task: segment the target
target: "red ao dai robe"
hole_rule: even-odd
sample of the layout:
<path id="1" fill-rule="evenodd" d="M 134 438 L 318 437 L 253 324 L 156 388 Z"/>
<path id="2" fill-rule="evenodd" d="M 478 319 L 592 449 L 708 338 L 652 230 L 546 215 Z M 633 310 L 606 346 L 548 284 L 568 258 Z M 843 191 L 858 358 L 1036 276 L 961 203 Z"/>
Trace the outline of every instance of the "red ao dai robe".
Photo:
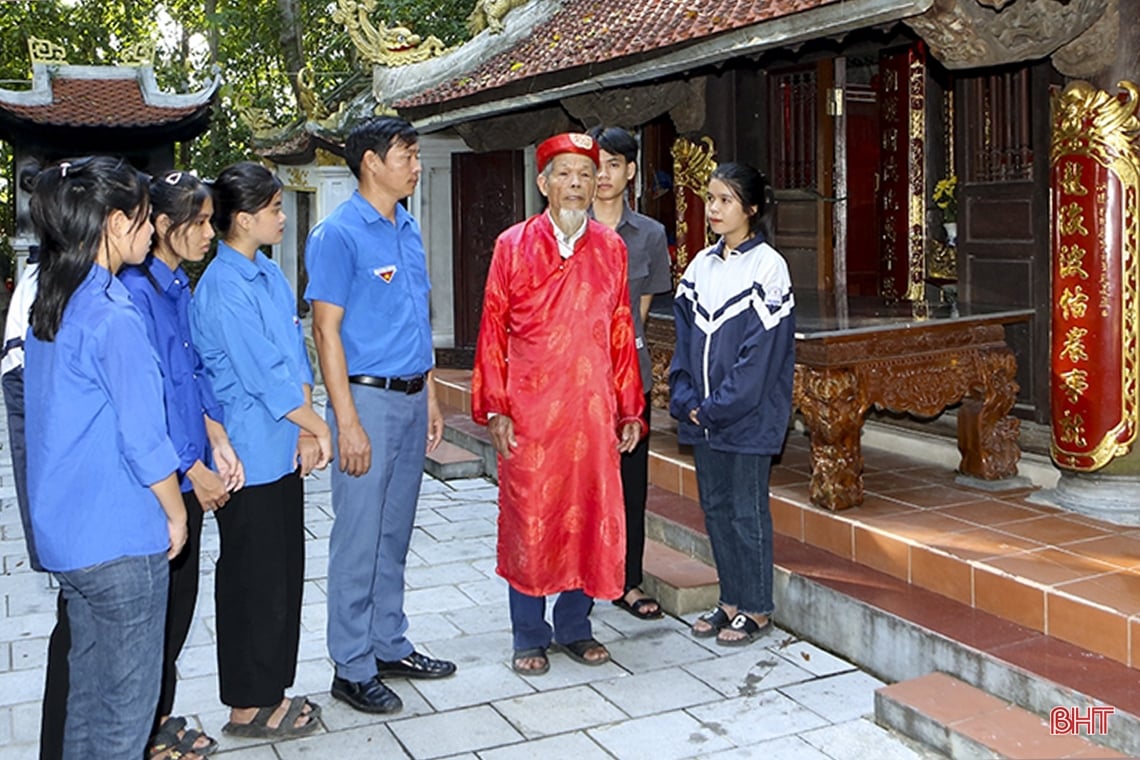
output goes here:
<path id="1" fill-rule="evenodd" d="M 485 425 L 491 412 L 510 416 L 518 443 L 510 458 L 499 457 L 498 572 L 517 590 L 535 597 L 580 588 L 593 598 L 614 599 L 624 592 L 625 522 L 618 447 L 619 424 L 639 418 L 644 405 L 627 285 L 627 251 L 619 235 L 590 219 L 570 258 L 562 260 L 549 216 L 544 212 L 506 230 L 496 242 L 487 280 L 472 386 L 473 420 Z"/>

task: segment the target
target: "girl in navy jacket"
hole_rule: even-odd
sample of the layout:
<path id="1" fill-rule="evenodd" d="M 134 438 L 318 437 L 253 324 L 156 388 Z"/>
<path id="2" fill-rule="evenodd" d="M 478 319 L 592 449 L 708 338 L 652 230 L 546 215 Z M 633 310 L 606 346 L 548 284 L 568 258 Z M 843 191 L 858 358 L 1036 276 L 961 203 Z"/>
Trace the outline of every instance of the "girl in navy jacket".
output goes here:
<path id="1" fill-rule="evenodd" d="M 706 207 L 710 228 L 721 236 L 717 243 L 695 255 L 683 275 L 675 296 L 676 345 L 670 372 L 671 414 L 679 420 L 679 442 L 693 446 L 700 498 L 720 580 L 720 604 L 693 623 L 692 634 L 698 637 L 716 637 L 719 645 L 742 646 L 756 639 L 769 625 L 774 607 L 772 597 L 772 525 L 767 498 L 771 459 L 781 451 L 790 417 L 794 359 L 794 300 L 786 262 L 766 240 L 762 230 L 768 184 L 763 175 L 745 164 L 730 163 L 719 166 L 710 177 Z"/>

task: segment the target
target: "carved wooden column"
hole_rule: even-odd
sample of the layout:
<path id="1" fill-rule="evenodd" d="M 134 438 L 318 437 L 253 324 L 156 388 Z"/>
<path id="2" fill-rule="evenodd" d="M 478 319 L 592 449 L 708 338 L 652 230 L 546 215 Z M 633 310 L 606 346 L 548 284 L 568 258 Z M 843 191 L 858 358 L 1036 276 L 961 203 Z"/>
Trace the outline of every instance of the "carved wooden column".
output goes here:
<path id="1" fill-rule="evenodd" d="M 1140 87 L 1122 80 L 1111 93 L 1084 81 L 1070 83 L 1055 100 L 1051 165 L 1054 229 L 1052 245 L 1053 297 L 1051 356 L 1052 457 L 1063 473 L 1058 486 L 1048 497 L 1066 508 L 1124 524 L 1140 524 L 1140 504 L 1135 497 L 1140 487 L 1140 449 L 1135 445 L 1140 422 L 1140 117 Z"/>
<path id="2" fill-rule="evenodd" d="M 677 139 L 671 150 L 674 160 L 674 189 L 676 201 L 676 245 L 675 282 L 684 271 L 693 255 L 705 247 L 708 242 L 704 200 L 710 175 L 717 165 L 714 159 L 715 150 L 712 138 L 702 137 L 702 145 L 695 144 L 684 138 Z"/>

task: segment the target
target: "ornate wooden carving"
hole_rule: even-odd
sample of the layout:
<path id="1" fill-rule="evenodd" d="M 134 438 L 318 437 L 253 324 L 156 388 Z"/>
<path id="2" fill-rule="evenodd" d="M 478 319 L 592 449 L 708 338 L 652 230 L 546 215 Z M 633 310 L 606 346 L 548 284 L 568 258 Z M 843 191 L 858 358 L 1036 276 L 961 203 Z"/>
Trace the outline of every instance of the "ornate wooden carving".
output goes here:
<path id="1" fill-rule="evenodd" d="M 704 208 L 704 195 L 707 189 L 709 177 L 716 166 L 714 144 L 710 137 L 701 137 L 702 146 L 680 137 L 671 148 L 674 161 L 674 189 L 676 200 L 676 276 L 680 275 L 688 264 L 691 256 L 707 245 L 707 238 Z"/>
<path id="2" fill-rule="evenodd" d="M 1094 471 L 1130 453 L 1140 427 L 1140 405 L 1136 394 L 1140 378 L 1140 86 L 1122 81 L 1120 96 L 1104 92 L 1085 82 L 1073 82 L 1055 100 L 1051 158 L 1054 231 L 1052 248 L 1053 290 L 1051 357 L 1052 455 L 1058 466 L 1078 471 Z"/>
<path id="3" fill-rule="evenodd" d="M 924 416 L 934 416 L 950 405 L 962 401 L 959 418 L 960 473 L 992 481 L 1015 475 L 1020 453 L 1017 442 L 1020 421 L 1010 415 L 1018 390 L 1015 358 L 1005 342 L 1002 322 L 979 317 L 963 322 L 932 322 L 871 333 L 838 333 L 825 338 L 797 340 L 797 363 L 793 402 L 800 410 L 811 438 L 812 463 L 811 498 L 815 504 L 834 510 L 857 506 L 863 499 L 860 433 L 865 412 L 872 406 Z"/>
<path id="4" fill-rule="evenodd" d="M 979 68 L 1044 58 L 1073 40 L 1090 27 L 1104 12 L 1110 0 L 1075 0 L 1068 2 L 1053 0 L 989 0 L 985 2 L 937 0 L 927 12 L 903 21 L 926 41 L 933 55 L 947 67 L 953 69 Z"/>

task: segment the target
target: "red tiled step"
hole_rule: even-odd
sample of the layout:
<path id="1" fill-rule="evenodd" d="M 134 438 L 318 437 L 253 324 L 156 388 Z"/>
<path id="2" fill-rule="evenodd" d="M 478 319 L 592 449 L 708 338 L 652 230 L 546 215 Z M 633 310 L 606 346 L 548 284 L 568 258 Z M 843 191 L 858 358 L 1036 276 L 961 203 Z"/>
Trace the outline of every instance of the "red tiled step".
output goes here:
<path id="1" fill-rule="evenodd" d="M 951 757 L 1056 758 L 1122 758 L 1127 756 L 1094 743 L 1087 736 L 1051 732 L 1049 720 L 1004 701 L 946 674 L 937 672 L 877 689 L 875 699 L 875 716 L 878 723 L 898 731 Z M 1112 731 L 1112 718 L 1109 714 L 1104 720 L 1093 723 L 1094 729 Z M 1086 707 L 1079 717 L 1092 717 Z"/>

